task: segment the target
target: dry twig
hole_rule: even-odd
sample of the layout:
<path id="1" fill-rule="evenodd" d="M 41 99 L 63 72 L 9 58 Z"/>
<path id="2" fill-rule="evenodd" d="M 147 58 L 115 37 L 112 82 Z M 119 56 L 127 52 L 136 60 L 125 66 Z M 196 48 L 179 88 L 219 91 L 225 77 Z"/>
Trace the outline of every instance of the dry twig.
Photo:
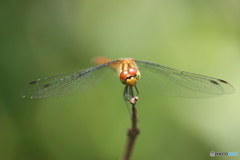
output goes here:
<path id="1" fill-rule="evenodd" d="M 126 147 L 121 160 L 129 160 L 132 152 L 133 150 L 133 146 L 134 146 L 137 135 L 140 133 L 140 129 L 138 127 L 137 129 L 137 124 L 138 120 L 137 115 L 136 102 L 138 99 L 138 97 L 133 97 L 130 101 L 130 102 L 132 105 L 132 114 L 131 119 L 132 125 L 130 129 L 128 131 L 128 137 Z"/>

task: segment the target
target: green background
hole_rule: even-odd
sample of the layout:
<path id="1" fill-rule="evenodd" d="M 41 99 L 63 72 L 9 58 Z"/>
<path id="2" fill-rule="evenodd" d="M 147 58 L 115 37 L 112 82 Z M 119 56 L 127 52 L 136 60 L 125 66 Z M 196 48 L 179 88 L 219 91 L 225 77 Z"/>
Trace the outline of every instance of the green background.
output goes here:
<path id="1" fill-rule="evenodd" d="M 141 133 L 138 137 L 132 158 L 133 160 L 160 159 L 188 159 L 201 160 L 212 159 L 209 155 L 210 151 L 223 152 L 240 152 L 240 115 L 240 6 L 240 0 L 172 0 L 168 1 L 158 0 L 109 1 L 105 0 L 100 1 L 96 0 L 83 1 L 73 0 L 56 0 L 26 1 L 9 1 L 1 2 L 0 9 L 0 69 L 1 73 L 0 106 L 0 160 L 77 160 L 81 159 L 96 160 L 111 160 L 120 158 L 126 142 L 126 132 L 130 124 L 130 118 L 122 98 L 123 85 L 119 81 L 115 73 L 105 77 L 102 83 L 91 89 L 72 96 L 37 100 L 20 98 L 21 89 L 28 83 L 36 79 L 77 71 L 92 66 L 91 59 L 97 56 L 103 56 L 113 59 L 132 57 L 136 59 L 151 61 L 182 70 L 219 78 L 226 80 L 232 84 L 236 90 L 235 94 L 221 96 L 213 98 L 182 98 L 157 95 L 139 88 L 140 92 L 140 100 L 137 104 Z M 239 159 L 239 157 L 216 157 L 213 159 Z"/>

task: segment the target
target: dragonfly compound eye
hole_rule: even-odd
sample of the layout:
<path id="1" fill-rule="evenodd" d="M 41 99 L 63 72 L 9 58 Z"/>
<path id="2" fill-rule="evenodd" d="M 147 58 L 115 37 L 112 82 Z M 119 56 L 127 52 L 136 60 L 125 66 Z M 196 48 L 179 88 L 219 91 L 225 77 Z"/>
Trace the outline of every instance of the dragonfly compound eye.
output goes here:
<path id="1" fill-rule="evenodd" d="M 123 70 L 120 74 L 119 77 L 121 80 L 125 80 L 130 76 L 127 70 Z"/>
<path id="2" fill-rule="evenodd" d="M 140 79 L 141 75 L 138 69 L 136 68 L 130 68 L 129 67 L 128 72 L 131 76 L 134 76 L 138 81 Z"/>
<path id="3" fill-rule="evenodd" d="M 136 85 L 138 80 L 138 76 L 137 76 L 139 72 L 138 71 L 136 68 L 129 68 L 128 70 L 124 70 L 120 73 L 119 77 L 123 84 L 131 86 L 135 86 Z"/>
<path id="4" fill-rule="evenodd" d="M 129 67 L 128 72 L 131 76 L 136 76 L 136 75 L 138 71 L 138 69 L 134 68 L 130 68 Z"/>

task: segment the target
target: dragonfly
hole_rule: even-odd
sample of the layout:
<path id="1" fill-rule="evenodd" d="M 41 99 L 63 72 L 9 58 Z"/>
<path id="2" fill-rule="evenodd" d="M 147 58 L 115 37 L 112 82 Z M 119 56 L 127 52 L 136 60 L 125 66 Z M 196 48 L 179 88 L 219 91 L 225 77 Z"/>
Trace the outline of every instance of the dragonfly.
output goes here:
<path id="1" fill-rule="evenodd" d="M 234 87 L 226 81 L 221 79 L 215 78 L 193 73 L 183 71 L 159 64 L 151 62 L 129 58 L 122 58 L 114 61 L 104 57 L 98 57 L 93 60 L 98 65 L 93 67 L 67 74 L 39 79 L 36 80 L 29 83 L 22 89 L 22 98 L 28 97 L 32 99 L 35 98 L 46 98 L 63 95 L 68 95 L 86 90 L 96 85 L 100 79 L 108 77 L 109 76 L 103 73 L 110 69 L 117 72 L 118 77 L 121 83 L 125 85 L 123 96 L 126 101 L 130 101 L 133 97 L 138 96 L 139 92 L 137 86 L 140 86 L 155 93 L 169 96 L 188 97 L 208 97 L 234 93 Z"/>

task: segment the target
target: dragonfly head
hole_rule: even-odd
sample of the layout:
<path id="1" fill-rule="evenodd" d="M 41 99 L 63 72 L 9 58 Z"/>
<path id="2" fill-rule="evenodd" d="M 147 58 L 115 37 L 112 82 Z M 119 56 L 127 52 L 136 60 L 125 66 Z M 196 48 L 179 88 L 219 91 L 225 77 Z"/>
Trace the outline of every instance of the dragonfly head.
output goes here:
<path id="1" fill-rule="evenodd" d="M 128 68 L 128 70 L 124 70 L 120 72 L 119 77 L 122 83 L 129 86 L 135 86 L 140 78 L 141 75 L 140 74 L 139 70 L 136 68 Z"/>

